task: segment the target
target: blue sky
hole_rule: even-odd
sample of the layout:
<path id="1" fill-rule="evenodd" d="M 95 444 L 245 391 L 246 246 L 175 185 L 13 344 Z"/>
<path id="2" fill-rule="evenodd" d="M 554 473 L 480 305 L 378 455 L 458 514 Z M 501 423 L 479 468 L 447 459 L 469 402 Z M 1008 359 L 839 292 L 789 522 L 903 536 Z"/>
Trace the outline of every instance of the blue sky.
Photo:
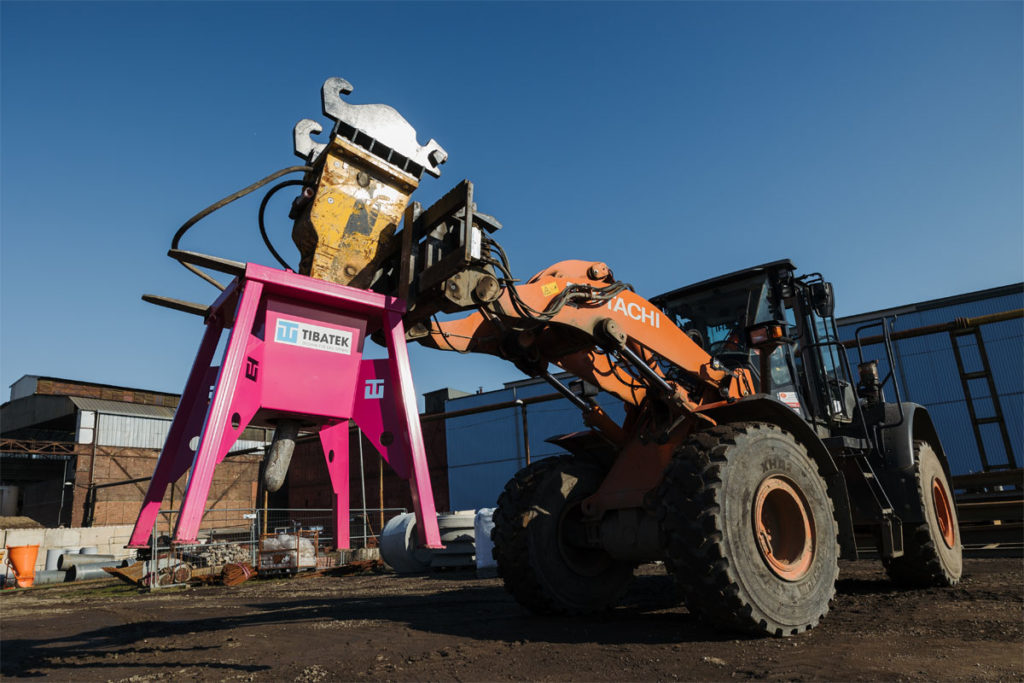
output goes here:
<path id="1" fill-rule="evenodd" d="M 175 228 L 201 207 L 293 162 L 290 129 L 302 117 L 320 118 L 318 90 L 327 76 L 343 76 L 354 84 L 353 103 L 385 102 L 397 108 L 418 130 L 421 142 L 435 137 L 450 154 L 441 179 L 425 178 L 415 198 L 427 205 L 465 177 L 474 180 L 479 207 L 505 223 L 499 237 L 521 277 L 566 258 L 602 260 L 647 296 L 722 273 L 787 256 L 804 272 L 820 271 L 835 283 L 839 316 L 1021 281 L 1024 276 L 1022 2 L 545 3 L 3 3 L 0 15 L 0 388 L 28 373 L 180 392 L 203 330 L 200 319 L 142 303 L 144 291 L 208 303 L 217 292 L 164 256 Z M 237 203 L 192 230 L 182 247 L 272 265 L 255 226 L 258 198 Z M 501 360 L 416 349 L 412 359 L 417 389 L 492 387 L 520 375 Z M 284 192 L 270 207 L 270 233 L 289 261 L 295 262 Z"/>

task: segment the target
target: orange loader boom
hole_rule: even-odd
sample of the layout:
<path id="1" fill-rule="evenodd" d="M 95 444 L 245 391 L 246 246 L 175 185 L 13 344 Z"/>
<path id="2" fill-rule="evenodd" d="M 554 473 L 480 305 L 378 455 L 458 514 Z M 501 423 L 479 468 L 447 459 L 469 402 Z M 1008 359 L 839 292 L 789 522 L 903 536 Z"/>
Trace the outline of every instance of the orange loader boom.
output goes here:
<path id="1" fill-rule="evenodd" d="M 427 336 L 417 339 L 422 345 L 442 350 L 485 353 L 508 359 L 528 375 L 545 378 L 583 410 L 585 422 L 620 453 L 600 489 L 582 506 L 585 514 L 598 516 L 607 510 L 641 505 L 644 495 L 657 485 L 675 448 L 701 423 L 716 424 L 704 412 L 757 391 L 748 369 L 726 369 L 651 303 L 617 280 L 606 263 L 572 260 L 558 262 L 519 285 L 509 281 L 498 296 L 464 318 L 430 322 Z M 620 398 L 627 406 L 626 422 L 620 427 L 595 404 L 582 401 L 551 376 L 547 368 L 549 362 Z"/>

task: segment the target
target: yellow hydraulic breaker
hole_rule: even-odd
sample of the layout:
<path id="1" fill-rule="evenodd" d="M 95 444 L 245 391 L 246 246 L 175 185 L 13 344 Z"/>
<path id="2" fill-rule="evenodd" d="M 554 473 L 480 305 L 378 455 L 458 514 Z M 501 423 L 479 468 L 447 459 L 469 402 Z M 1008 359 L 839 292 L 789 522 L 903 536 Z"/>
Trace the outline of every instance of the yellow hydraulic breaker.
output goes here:
<path id="1" fill-rule="evenodd" d="M 323 131 L 314 120 L 302 119 L 294 129 L 295 153 L 308 161 L 314 170 L 306 176 L 306 188 L 293 207 L 292 216 L 295 220 L 292 237 L 301 254 L 299 273 L 339 284 L 367 287 L 381 256 L 393 251 L 393 239 L 412 193 L 418 186 L 423 171 L 440 176 L 438 166 L 446 160 L 447 154 L 433 138 L 424 146 L 418 145 L 415 129 L 393 108 L 383 104 L 352 105 L 342 100 L 340 95 L 352 92 L 352 86 L 343 78 L 330 78 L 322 88 L 323 113 L 336 122 L 328 143 L 317 143 L 310 137 Z"/>

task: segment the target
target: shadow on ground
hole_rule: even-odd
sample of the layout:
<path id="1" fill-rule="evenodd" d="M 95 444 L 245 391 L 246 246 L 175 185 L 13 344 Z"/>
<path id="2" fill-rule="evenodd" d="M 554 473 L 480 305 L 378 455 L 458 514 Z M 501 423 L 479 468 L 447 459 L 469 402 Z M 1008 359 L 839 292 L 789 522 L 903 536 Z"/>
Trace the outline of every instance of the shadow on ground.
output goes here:
<path id="1" fill-rule="evenodd" d="M 418 595 L 388 595 L 257 602 L 244 606 L 251 611 L 243 615 L 217 615 L 194 619 L 159 620 L 136 614 L 142 620 L 45 638 L 4 638 L 0 655 L 0 673 L 6 676 L 31 676 L 33 671 L 98 670 L 127 666 L 119 658 L 160 651 L 163 661 L 155 665 L 167 671 L 194 665 L 237 673 L 267 670 L 269 666 L 223 662 L 222 642 L 228 635 L 242 629 L 346 621 L 388 621 L 427 633 L 509 643 L 542 642 L 556 644 L 589 643 L 610 644 L 643 643 L 649 644 L 733 640 L 744 636 L 717 633 L 698 621 L 676 602 L 673 581 L 666 576 L 639 576 L 620 607 L 597 616 L 549 617 L 530 615 L 512 599 L 498 582 Z M 184 636 L 197 645 L 156 647 L 150 641 Z M 168 658 L 167 654 L 179 652 L 181 658 Z"/>

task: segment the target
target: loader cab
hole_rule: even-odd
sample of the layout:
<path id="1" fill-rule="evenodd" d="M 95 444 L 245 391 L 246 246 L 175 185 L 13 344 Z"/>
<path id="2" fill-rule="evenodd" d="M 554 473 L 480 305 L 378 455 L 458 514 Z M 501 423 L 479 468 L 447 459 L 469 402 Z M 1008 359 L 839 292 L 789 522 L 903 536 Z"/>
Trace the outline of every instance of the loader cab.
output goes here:
<path id="1" fill-rule="evenodd" d="M 663 294 L 652 299 L 676 325 L 724 366 L 731 369 L 743 367 L 751 371 L 761 393 L 770 394 L 807 420 L 826 430 L 852 421 L 856 399 L 835 329 L 833 288 L 817 274 L 797 277 L 791 260 L 781 260 L 718 277 Z"/>

